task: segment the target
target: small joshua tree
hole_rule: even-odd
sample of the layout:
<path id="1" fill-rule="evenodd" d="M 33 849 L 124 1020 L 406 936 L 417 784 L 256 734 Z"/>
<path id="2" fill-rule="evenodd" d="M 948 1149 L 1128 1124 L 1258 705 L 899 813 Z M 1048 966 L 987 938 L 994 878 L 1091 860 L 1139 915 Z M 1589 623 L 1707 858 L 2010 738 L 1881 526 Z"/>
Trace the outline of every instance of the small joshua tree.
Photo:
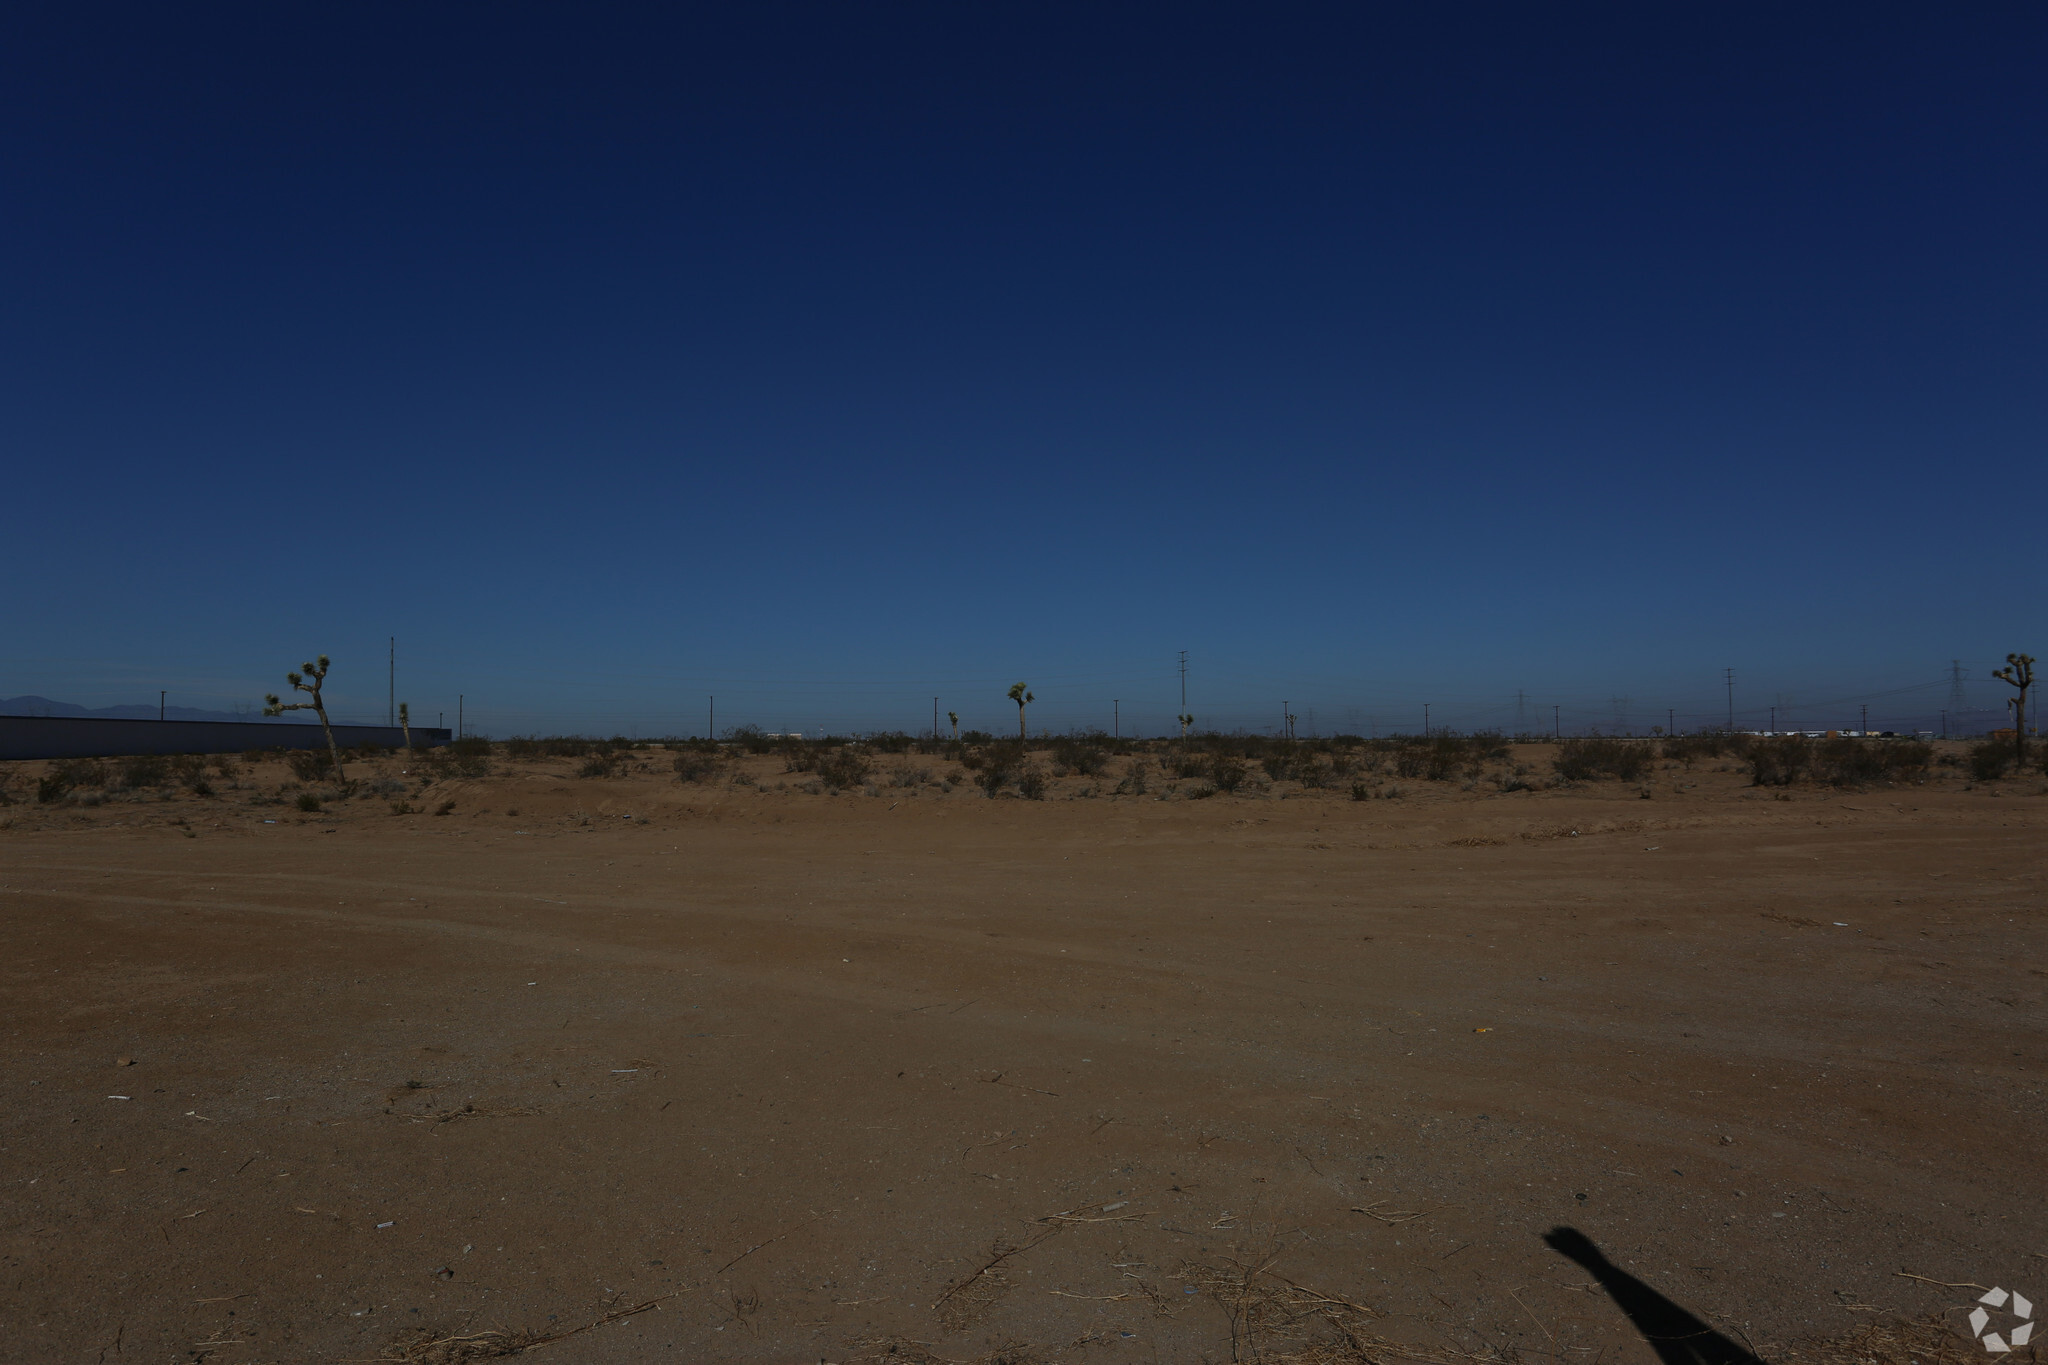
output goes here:
<path id="1" fill-rule="evenodd" d="M 1184 713 L 1177 716 L 1180 728 L 1180 738 L 1185 739 L 1194 721 L 1192 714 Z"/>
<path id="2" fill-rule="evenodd" d="M 398 717 L 403 733 L 406 748 L 410 750 L 413 746 L 410 736 L 409 721 L 409 703 L 400 703 L 398 709 Z"/>
<path id="3" fill-rule="evenodd" d="M 2023 767 L 2025 762 L 2025 707 L 2027 693 L 2033 681 L 2032 667 L 2035 661 L 2034 656 L 2009 652 L 2006 667 L 1992 672 L 1991 676 L 2006 682 L 2017 689 L 2017 696 L 2008 703 L 2013 710 L 2015 722 L 2016 760 Z"/>
<path id="4" fill-rule="evenodd" d="M 1008 689 L 1007 696 L 1019 706 L 1020 740 L 1028 738 L 1026 727 L 1026 707 L 1029 702 L 1035 700 L 1035 696 L 1030 692 L 1026 683 L 1018 682 Z"/>
<path id="5" fill-rule="evenodd" d="M 313 709 L 318 716 L 327 740 L 336 781 L 340 783 L 345 781 L 338 750 L 324 705 L 321 690 L 330 666 L 329 656 L 321 655 L 316 661 L 302 664 L 303 675 L 298 672 L 287 673 L 287 680 L 295 690 L 309 694 L 312 701 L 305 703 L 285 703 L 275 694 L 266 695 L 265 716 L 276 716 L 290 710 Z"/>
<path id="6" fill-rule="evenodd" d="M 947 715 L 951 726 L 953 740 L 957 741 L 959 737 L 958 712 L 948 711 Z"/>

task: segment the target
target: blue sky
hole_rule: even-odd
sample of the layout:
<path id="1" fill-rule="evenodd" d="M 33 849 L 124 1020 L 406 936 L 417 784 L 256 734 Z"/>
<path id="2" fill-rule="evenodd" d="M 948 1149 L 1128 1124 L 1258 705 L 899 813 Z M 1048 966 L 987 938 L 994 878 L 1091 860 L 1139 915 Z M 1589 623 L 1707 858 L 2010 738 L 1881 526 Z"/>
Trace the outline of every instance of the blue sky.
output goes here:
<path id="1" fill-rule="evenodd" d="M 494 731 L 700 731 L 713 693 L 720 723 L 865 729 L 928 726 L 933 694 L 971 725 L 1015 724 L 1003 688 L 1028 678 L 1039 724 L 1169 728 L 1187 650 L 1190 708 L 1209 726 L 1275 726 L 1283 700 L 1327 729 L 1505 725 L 1561 707 L 1566 726 L 1721 716 L 1729 666 L 1743 720 L 1787 703 L 1797 724 L 1923 723 L 1949 702 L 1949 660 L 1963 660 L 1972 705 L 2002 704 L 1984 673 L 2013 648 L 2048 655 L 2042 554 L 2048 20 L 2033 6 L 726 6 L 230 6 L 13 6 L 0 19 L 0 431 L 9 491 L 0 694 L 226 707 L 258 698 L 305 656 L 329 652 L 341 711 L 382 717 L 387 636 L 400 639 L 400 697 Z"/>

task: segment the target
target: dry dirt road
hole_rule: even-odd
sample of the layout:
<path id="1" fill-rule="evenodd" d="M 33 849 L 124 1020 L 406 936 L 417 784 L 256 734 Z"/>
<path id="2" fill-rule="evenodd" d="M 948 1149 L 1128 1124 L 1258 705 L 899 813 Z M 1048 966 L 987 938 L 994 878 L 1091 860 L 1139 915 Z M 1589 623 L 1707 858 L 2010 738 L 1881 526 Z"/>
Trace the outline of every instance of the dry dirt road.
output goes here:
<path id="1" fill-rule="evenodd" d="M 945 1360 L 1145 1362 L 1366 1358 L 1382 1338 L 1429 1359 L 1655 1360 L 1597 1277 L 1542 1238 L 1576 1228 L 1623 1273 L 1764 1358 L 1895 1315 L 1963 1317 L 1979 1283 L 2048 1297 L 2042 784 L 1764 794 L 1728 772 L 1658 780 L 1651 800 L 1618 783 L 1502 796 L 1419 788 L 1406 799 L 985 799 L 970 789 L 838 796 L 680 785 L 659 770 L 588 781 L 546 764 L 434 788 L 449 815 L 390 815 L 381 799 L 307 815 L 232 793 L 0 811 L 0 907 L 5 926 L 1 1359 L 42 1362 L 455 1360 L 554 1336 L 533 1358 L 559 1362 Z"/>

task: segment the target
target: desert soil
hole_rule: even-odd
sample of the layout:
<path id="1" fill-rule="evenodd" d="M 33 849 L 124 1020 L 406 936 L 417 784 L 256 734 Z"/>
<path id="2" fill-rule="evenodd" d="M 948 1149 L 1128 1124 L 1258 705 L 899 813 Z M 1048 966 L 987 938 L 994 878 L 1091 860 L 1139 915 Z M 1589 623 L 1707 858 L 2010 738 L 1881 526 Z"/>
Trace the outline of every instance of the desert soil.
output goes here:
<path id="1" fill-rule="evenodd" d="M 50 1362 L 449 1360 L 554 1336 L 533 1358 L 558 1362 L 948 1360 L 1193 1362 L 1280 1356 L 1347 1331 L 1421 1353 L 1613 1363 L 1656 1359 L 1609 1298 L 1540 1236 L 1576 1227 L 1622 1268 L 1765 1357 L 1893 1315 L 1963 1315 L 1981 1283 L 2048 1297 L 2044 988 L 2048 986 L 2041 780 L 1768 793 L 1713 763 L 1653 780 L 1510 793 L 1415 781 L 1397 801 L 1275 788 L 1240 796 L 990 798 L 926 784 L 814 796 L 763 757 L 736 784 L 680 785 L 661 763 L 593 780 L 562 759 L 436 782 L 420 799 L 448 814 L 394 814 L 382 795 L 309 812 L 251 801 L 286 783 L 281 764 L 254 764 L 210 798 L 168 788 L 89 805 L 0 809 L 0 911 L 6 919 L 0 1360 Z M 392 758 L 362 773 L 415 782 Z"/>

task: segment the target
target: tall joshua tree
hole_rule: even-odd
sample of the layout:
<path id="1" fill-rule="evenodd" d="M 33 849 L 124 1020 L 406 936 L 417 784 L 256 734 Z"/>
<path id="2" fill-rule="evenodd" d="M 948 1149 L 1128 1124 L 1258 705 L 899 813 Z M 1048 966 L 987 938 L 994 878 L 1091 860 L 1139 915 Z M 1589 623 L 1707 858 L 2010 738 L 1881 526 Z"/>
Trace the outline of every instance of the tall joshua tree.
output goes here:
<path id="1" fill-rule="evenodd" d="M 337 784 L 345 781 L 338 750 L 324 705 L 321 690 L 330 666 L 329 656 L 321 655 L 316 661 L 302 664 L 303 675 L 299 672 L 287 673 L 287 680 L 296 691 L 307 693 L 312 699 L 305 703 L 285 703 L 275 694 L 266 695 L 265 716 L 276 716 L 290 710 L 311 709 L 318 715 L 329 747 L 331 760 Z"/>
<path id="2" fill-rule="evenodd" d="M 398 703 L 398 717 L 404 736 L 405 746 L 409 751 L 413 746 L 410 736 L 409 721 L 409 703 Z"/>
<path id="3" fill-rule="evenodd" d="M 951 726 L 953 740 L 957 741 L 959 737 L 958 717 L 957 712 L 948 711 L 947 715 Z"/>
<path id="4" fill-rule="evenodd" d="M 1026 705 L 1036 699 L 1025 682 L 1018 682 L 1008 689 L 1007 696 L 1019 706 L 1020 740 L 1028 738 L 1026 727 Z"/>
<path id="5" fill-rule="evenodd" d="M 2024 767 L 2025 755 L 2026 719 L 2025 715 L 2026 695 L 2033 681 L 2034 656 L 2009 652 L 2006 667 L 1992 672 L 1991 676 L 2006 682 L 2017 689 L 2017 697 L 2008 701 L 2014 712 L 2017 762 Z"/>

